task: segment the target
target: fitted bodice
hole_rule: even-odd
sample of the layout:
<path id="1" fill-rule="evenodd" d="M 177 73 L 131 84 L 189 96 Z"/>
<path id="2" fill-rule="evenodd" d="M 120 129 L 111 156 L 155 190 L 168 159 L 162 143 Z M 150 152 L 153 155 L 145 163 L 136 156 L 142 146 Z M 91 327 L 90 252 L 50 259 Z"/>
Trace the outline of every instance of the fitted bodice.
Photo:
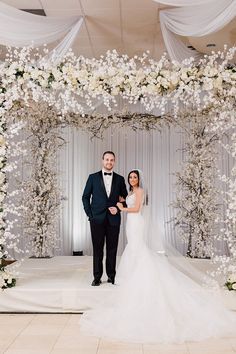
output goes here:
<path id="1" fill-rule="evenodd" d="M 135 206 L 136 197 L 135 193 L 133 193 L 129 194 L 126 198 L 126 203 L 129 209 L 130 208 Z M 143 205 L 143 201 L 144 199 L 142 200 L 142 204 L 139 211 L 140 212 L 134 213 L 133 212 L 132 215 L 137 214 L 135 215 L 140 214 L 141 214 Z M 131 214 L 131 213 L 127 213 L 130 214 Z M 142 197 L 144 198 L 144 196 Z"/>
<path id="2" fill-rule="evenodd" d="M 126 203 L 129 209 L 130 208 L 135 206 L 135 194 L 133 193 L 131 194 L 129 194 L 126 198 Z"/>

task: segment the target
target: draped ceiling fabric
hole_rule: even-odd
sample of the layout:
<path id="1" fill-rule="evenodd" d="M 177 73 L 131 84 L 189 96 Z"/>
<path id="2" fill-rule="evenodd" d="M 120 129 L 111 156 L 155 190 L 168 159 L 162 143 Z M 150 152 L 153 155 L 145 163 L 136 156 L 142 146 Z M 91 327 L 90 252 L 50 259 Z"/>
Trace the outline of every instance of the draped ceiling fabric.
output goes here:
<path id="1" fill-rule="evenodd" d="M 19 10 L 4 3 L 0 2 L 0 44 L 7 46 L 17 47 L 32 46 L 40 46 L 54 42 L 65 36 L 56 48 L 52 52 L 47 55 L 47 59 L 60 60 L 72 45 L 80 29 L 83 22 L 83 17 L 79 16 L 67 17 L 60 18 L 56 17 L 47 17 L 36 15 Z"/>
<path id="2" fill-rule="evenodd" d="M 202 5 L 215 2 L 215 0 L 164 0 L 158 1 L 160 0 L 153 0 L 159 3 L 164 4 L 170 6 L 187 6 Z"/>
<path id="3" fill-rule="evenodd" d="M 201 56 L 200 53 L 187 48 L 185 44 L 180 40 L 179 36 L 201 37 L 217 31 L 221 29 L 231 21 L 232 21 L 236 14 L 236 0 L 166 0 L 153 0 L 159 3 L 173 6 L 177 6 L 177 8 L 161 10 L 160 13 L 160 24 L 166 48 L 171 60 L 181 61 L 189 57 L 193 57 L 198 60 Z"/>

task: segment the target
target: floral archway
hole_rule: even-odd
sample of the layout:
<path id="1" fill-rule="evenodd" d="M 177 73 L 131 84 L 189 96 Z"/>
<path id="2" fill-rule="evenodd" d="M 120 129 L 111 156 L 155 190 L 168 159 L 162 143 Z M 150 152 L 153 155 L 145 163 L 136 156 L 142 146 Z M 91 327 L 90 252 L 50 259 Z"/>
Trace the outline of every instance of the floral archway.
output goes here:
<path id="1" fill-rule="evenodd" d="M 111 125 L 128 126 L 134 129 L 159 129 L 166 124 L 178 124 L 188 133 L 187 153 L 188 157 L 184 167 L 177 177 L 180 192 L 175 204 L 178 210 L 175 222 L 183 238 L 188 241 L 188 255 L 212 254 L 211 241 L 213 234 L 213 226 L 217 213 L 215 190 L 213 184 L 216 173 L 214 144 L 228 131 L 231 135 L 231 144 L 225 147 L 234 158 L 236 149 L 235 118 L 236 68 L 233 63 L 236 48 L 206 57 L 196 64 L 191 58 L 181 63 L 167 61 L 165 55 L 159 62 L 149 58 L 147 52 L 141 57 L 130 58 L 115 51 L 108 52 L 106 56 L 99 59 L 78 58 L 70 51 L 61 63 L 56 65 L 36 56 L 32 57 L 32 49 L 24 48 L 19 51 L 15 50 L 8 52 L 5 61 L 0 64 L 0 97 L 1 101 L 0 110 L 1 117 L 0 126 L 0 184 L 1 206 L 0 213 L 1 233 L 0 240 L 1 256 L 1 287 L 5 288 L 15 285 L 15 279 L 7 271 L 4 264 L 8 247 L 17 247 L 17 237 L 11 233 L 13 220 L 8 220 L 8 213 L 17 214 L 18 206 L 9 203 L 11 195 L 8 191 L 7 175 L 11 169 L 9 162 L 12 156 L 16 156 L 21 142 L 11 146 L 8 137 L 18 133 L 19 129 L 27 129 L 32 136 L 31 143 L 32 172 L 30 178 L 21 188 L 26 201 L 23 210 L 26 231 L 32 236 L 34 256 L 45 256 L 51 254 L 55 240 L 55 225 L 56 211 L 60 204 L 60 196 L 57 186 L 57 178 L 53 163 L 56 151 L 63 142 L 56 129 L 62 125 L 71 125 L 87 130 L 94 136 L 102 135 L 102 131 Z M 230 185 L 227 204 L 227 218 L 222 229 L 222 237 L 226 237 L 231 251 L 230 260 L 236 256 L 235 231 L 235 172 L 233 168 L 231 179 L 225 181 Z M 145 108 L 146 114 L 124 112 L 117 112 L 117 102 L 119 98 L 133 105 L 139 102 Z M 102 116 L 92 113 L 98 101 L 107 107 L 107 116 Z"/>

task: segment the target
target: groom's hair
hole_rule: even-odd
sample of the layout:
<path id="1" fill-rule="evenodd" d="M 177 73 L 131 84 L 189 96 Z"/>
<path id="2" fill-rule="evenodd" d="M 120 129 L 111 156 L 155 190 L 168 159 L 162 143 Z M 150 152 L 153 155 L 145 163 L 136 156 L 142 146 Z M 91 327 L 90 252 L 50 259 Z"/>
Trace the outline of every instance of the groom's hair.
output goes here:
<path id="1" fill-rule="evenodd" d="M 104 157 L 106 154 L 110 154 L 114 156 L 115 159 L 115 153 L 112 151 L 105 151 L 103 154 L 102 159 L 104 159 Z"/>

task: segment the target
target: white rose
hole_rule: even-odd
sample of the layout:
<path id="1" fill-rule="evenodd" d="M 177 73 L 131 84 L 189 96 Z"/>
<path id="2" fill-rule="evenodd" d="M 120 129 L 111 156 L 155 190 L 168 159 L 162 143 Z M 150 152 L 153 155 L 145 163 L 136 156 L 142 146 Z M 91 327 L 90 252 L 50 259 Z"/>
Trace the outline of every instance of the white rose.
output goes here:
<path id="1" fill-rule="evenodd" d="M 2 145 L 6 145 L 4 144 L 6 143 L 4 138 L 1 134 L 0 137 L 0 143 L 1 147 Z"/>
<path id="2" fill-rule="evenodd" d="M 184 82 L 185 81 L 189 79 L 188 76 L 188 70 L 184 68 L 181 70 L 181 78 Z"/>
<path id="3" fill-rule="evenodd" d="M 0 277 L 0 288 L 2 288 L 5 284 L 5 280 L 4 279 Z"/>
<path id="4" fill-rule="evenodd" d="M 54 68 L 52 70 L 53 77 L 54 75 L 55 80 L 59 80 L 61 78 L 62 74 L 60 71 Z"/>
<path id="5" fill-rule="evenodd" d="M 213 87 L 218 89 L 222 88 L 222 79 L 223 78 L 219 77 L 213 80 Z"/>
<path id="6" fill-rule="evenodd" d="M 2 275 L 2 277 L 5 281 L 6 280 L 9 278 L 9 274 L 8 273 L 4 271 Z"/>
<path id="7" fill-rule="evenodd" d="M 10 68 L 6 71 L 6 75 L 10 77 L 13 77 L 11 76 L 15 77 L 16 72 L 15 68 L 14 68 L 8 67 Z"/>
<path id="8" fill-rule="evenodd" d="M 0 173 L 0 185 L 2 185 L 5 181 L 5 174 L 1 172 Z"/>
<path id="9" fill-rule="evenodd" d="M 41 79 L 40 77 L 39 82 L 42 87 L 47 87 L 48 83 L 48 81 L 42 78 Z"/>
<path id="10" fill-rule="evenodd" d="M 108 75 L 110 76 L 114 76 L 116 73 L 116 71 L 114 67 L 109 67 L 108 70 Z"/>
<path id="11" fill-rule="evenodd" d="M 232 284 L 232 289 L 235 290 L 236 290 L 236 283 Z"/>
<path id="12" fill-rule="evenodd" d="M 13 277 L 9 277 L 7 281 L 8 284 L 11 284 L 13 279 L 11 278 Z"/>
<path id="13" fill-rule="evenodd" d="M 174 86 L 178 84 L 179 80 L 178 75 L 176 73 L 172 73 L 170 79 L 170 80 L 172 84 L 173 86 L 174 84 Z"/>
<path id="14" fill-rule="evenodd" d="M 114 97 L 115 96 L 119 94 L 119 89 L 120 88 L 116 87 L 112 89 L 111 93 Z"/>
<path id="15" fill-rule="evenodd" d="M 217 69 L 215 68 L 211 68 L 209 71 L 209 75 L 212 77 L 217 75 L 218 73 Z"/>
<path id="16" fill-rule="evenodd" d="M 145 91 L 150 94 L 157 92 L 156 91 L 156 85 L 152 84 L 148 84 L 145 89 L 145 87 L 144 86 L 144 91 Z M 158 87 L 159 89 L 159 86 Z"/>
<path id="17" fill-rule="evenodd" d="M 236 272 L 236 266 L 235 265 L 231 265 L 228 267 L 228 271 L 232 273 L 235 272 Z"/>
<path id="18" fill-rule="evenodd" d="M 203 90 L 212 90 L 213 86 L 213 80 L 206 80 L 203 84 Z"/>
<path id="19" fill-rule="evenodd" d="M 28 80 L 30 78 L 30 74 L 26 72 L 23 74 L 23 76 L 24 80 Z"/>
<path id="20" fill-rule="evenodd" d="M 139 69 L 136 76 L 137 81 L 139 81 L 139 82 L 143 80 L 145 78 L 145 74 L 142 69 Z"/>
<path id="21" fill-rule="evenodd" d="M 228 279 L 229 282 L 232 283 L 236 282 L 236 274 L 231 274 Z"/>
<path id="22" fill-rule="evenodd" d="M 51 83 L 51 87 L 55 89 L 58 89 L 60 86 L 61 85 L 57 82 L 55 81 Z"/>
<path id="23" fill-rule="evenodd" d="M 217 75 L 218 73 L 217 69 L 215 68 L 213 68 L 209 66 L 205 67 L 205 68 L 203 72 L 203 75 L 209 77 L 213 77 Z"/>
<path id="24" fill-rule="evenodd" d="M 165 78 L 161 78 L 160 83 L 164 88 L 168 88 L 169 87 L 169 83 Z"/>
<path id="25" fill-rule="evenodd" d="M 169 77 L 169 71 L 164 69 L 163 68 L 160 72 L 160 74 L 164 77 Z"/>
<path id="26" fill-rule="evenodd" d="M 33 69 L 30 74 L 30 75 L 32 79 L 37 79 L 41 73 L 38 69 Z"/>

